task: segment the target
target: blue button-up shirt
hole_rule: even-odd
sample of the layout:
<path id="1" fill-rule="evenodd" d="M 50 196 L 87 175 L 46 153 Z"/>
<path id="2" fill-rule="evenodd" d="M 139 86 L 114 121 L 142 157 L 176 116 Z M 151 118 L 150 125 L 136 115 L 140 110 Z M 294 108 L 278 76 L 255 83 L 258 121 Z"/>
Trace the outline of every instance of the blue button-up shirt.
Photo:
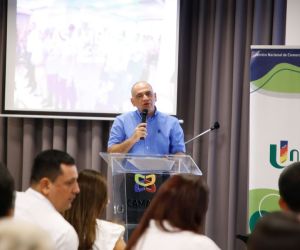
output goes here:
<path id="1" fill-rule="evenodd" d="M 183 131 L 181 127 L 177 118 L 168 115 L 160 112 L 156 110 L 153 116 L 147 118 L 147 135 L 144 140 L 140 140 L 135 144 L 133 146 L 128 153 L 139 154 L 174 154 L 178 152 L 185 152 L 185 148 Z M 141 116 L 138 110 L 117 116 L 112 126 L 108 143 L 108 147 L 121 143 L 127 139 L 132 136 L 138 124 L 141 123 Z"/>

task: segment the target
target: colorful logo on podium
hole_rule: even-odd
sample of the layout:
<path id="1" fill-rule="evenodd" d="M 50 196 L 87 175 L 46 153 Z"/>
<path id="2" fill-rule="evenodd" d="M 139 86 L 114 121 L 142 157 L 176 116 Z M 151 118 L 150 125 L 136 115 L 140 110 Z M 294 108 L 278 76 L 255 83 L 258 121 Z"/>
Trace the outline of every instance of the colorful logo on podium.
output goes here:
<path id="1" fill-rule="evenodd" d="M 142 192 L 146 191 L 147 192 L 152 193 L 156 192 L 156 186 L 155 184 L 156 180 L 156 176 L 153 174 L 145 175 L 139 174 L 135 174 L 134 178 L 135 182 L 134 189 L 135 192 Z"/>

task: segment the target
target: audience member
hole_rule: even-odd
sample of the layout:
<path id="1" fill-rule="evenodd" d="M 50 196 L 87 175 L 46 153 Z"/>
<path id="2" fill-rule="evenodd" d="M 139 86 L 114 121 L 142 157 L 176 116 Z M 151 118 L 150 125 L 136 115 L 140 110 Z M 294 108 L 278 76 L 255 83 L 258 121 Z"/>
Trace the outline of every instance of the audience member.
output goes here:
<path id="1" fill-rule="evenodd" d="M 0 222 L 0 250 L 54 250 L 52 242 L 48 234 L 37 226 L 30 223 L 9 219 L 5 219 Z"/>
<path id="2" fill-rule="evenodd" d="M 8 170 L 3 163 L 0 163 L 0 218 L 6 217 L 9 216 L 13 216 L 14 210 L 14 200 L 15 194 L 14 181 Z"/>
<path id="3" fill-rule="evenodd" d="M 300 197 L 299 193 L 300 187 L 300 162 L 296 162 L 288 166 L 281 172 L 278 183 L 279 187 L 279 192 L 280 194 L 279 205 L 283 211 L 290 211 L 298 213 L 300 213 Z"/>
<path id="4" fill-rule="evenodd" d="M 16 199 L 15 216 L 16 218 L 28 221 L 39 226 L 48 232 L 54 242 L 56 250 L 78 250 L 78 238 L 74 229 L 63 217 L 61 213 L 70 208 L 73 200 L 79 192 L 79 189 L 77 181 L 78 175 L 74 159 L 67 153 L 57 150 L 45 150 L 36 156 L 31 173 L 30 186 L 25 192 L 18 192 Z"/>
<path id="5" fill-rule="evenodd" d="M 132 234 L 125 249 L 144 250 L 162 249 L 183 250 L 181 249 L 198 250 L 202 249 L 209 250 L 215 250 L 220 249 L 211 239 L 204 235 L 204 227 L 205 216 L 208 206 L 208 189 L 206 184 L 201 176 L 187 174 L 182 175 L 175 175 L 171 177 L 162 185 L 146 210 L 139 224 Z"/>
<path id="6" fill-rule="evenodd" d="M 123 240 L 123 236 L 125 228 L 123 226 L 106 221 L 98 219 L 106 206 L 107 202 L 107 187 L 106 182 L 98 171 L 86 169 L 79 173 L 78 181 L 80 189 L 80 194 L 75 199 L 71 209 L 65 212 L 65 218 L 73 225 L 79 236 L 79 249 L 82 250 L 90 249 L 113 250 L 120 250 L 125 248 L 125 243 Z"/>
<path id="7" fill-rule="evenodd" d="M 299 193 L 300 187 L 300 162 L 295 162 L 286 167 L 285 168 L 280 174 L 278 182 L 280 198 L 279 199 L 279 205 L 282 210 L 283 211 L 287 211 L 291 212 L 300 213 L 300 197 Z M 246 243 L 247 243 L 250 234 L 246 235 L 237 235 L 237 237 Z"/>
<path id="8" fill-rule="evenodd" d="M 296 214 L 289 212 L 276 211 L 278 212 L 273 212 L 266 215 L 259 220 L 249 238 L 248 243 L 248 250 L 300 250 L 300 226 L 299 219 Z"/>

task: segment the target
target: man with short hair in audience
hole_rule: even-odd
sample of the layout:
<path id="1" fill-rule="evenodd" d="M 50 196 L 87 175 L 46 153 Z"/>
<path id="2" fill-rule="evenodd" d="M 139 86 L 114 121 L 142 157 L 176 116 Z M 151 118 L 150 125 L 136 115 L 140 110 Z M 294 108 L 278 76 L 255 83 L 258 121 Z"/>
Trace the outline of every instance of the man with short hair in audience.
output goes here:
<path id="1" fill-rule="evenodd" d="M 287 212 L 285 211 L 296 213 L 300 215 L 300 193 L 299 195 L 300 189 L 300 162 L 295 162 L 286 167 L 285 168 L 280 174 L 278 182 L 280 198 L 279 199 L 279 205 L 282 211 Z M 247 242 L 250 235 L 250 234 L 246 235 L 237 235 L 237 238 L 241 239 L 242 241 Z"/>
<path id="2" fill-rule="evenodd" d="M 78 175 L 74 160 L 70 155 L 65 152 L 57 150 L 45 150 L 36 156 L 31 173 L 30 184 L 31 186 L 24 192 L 18 192 L 16 197 L 15 216 L 16 218 L 28 221 L 39 226 L 48 232 L 54 242 L 56 250 L 77 250 L 78 246 L 78 237 L 74 229 L 64 218 L 61 214 L 63 212 L 71 207 L 71 203 L 79 192 L 79 187 L 77 181 Z"/>
<path id="3" fill-rule="evenodd" d="M 15 194 L 14 181 L 11 175 L 8 170 L 3 163 L 0 163 L 0 219 L 6 217 L 8 217 L 13 216 L 14 210 L 14 200 Z"/>
<path id="4" fill-rule="evenodd" d="M 300 193 L 299 195 L 300 189 L 300 162 L 295 162 L 285 168 L 280 175 L 278 183 L 279 187 L 279 192 L 280 196 L 279 203 L 280 208 L 284 211 L 290 211 L 295 212 L 300 214 Z"/>

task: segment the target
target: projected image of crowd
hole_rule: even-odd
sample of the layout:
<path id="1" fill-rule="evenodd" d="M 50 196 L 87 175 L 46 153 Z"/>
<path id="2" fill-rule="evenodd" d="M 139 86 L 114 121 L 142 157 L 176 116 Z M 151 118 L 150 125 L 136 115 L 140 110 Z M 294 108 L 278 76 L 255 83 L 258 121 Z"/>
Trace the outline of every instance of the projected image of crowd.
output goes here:
<path id="1" fill-rule="evenodd" d="M 167 49 L 162 53 L 168 41 L 162 34 L 164 30 L 163 20 L 165 13 L 158 11 L 154 3 L 150 6 L 148 17 L 141 19 L 138 15 L 130 18 L 132 10 L 132 5 L 127 6 L 119 5 L 112 6 L 108 5 L 101 9 L 88 6 L 77 8 L 67 1 L 62 1 L 58 4 L 54 2 L 52 6 L 46 5 L 42 6 L 31 4 L 18 6 L 17 19 L 17 38 L 14 103 L 17 107 L 33 109 L 40 107 L 51 110 L 61 111 L 65 110 L 94 111 L 105 110 L 113 113 L 117 111 L 122 112 L 132 108 L 130 103 L 128 90 L 135 81 L 142 79 L 151 79 L 156 80 L 157 74 L 165 75 L 164 79 L 172 85 L 175 71 L 164 68 L 163 63 L 169 60 L 170 54 Z M 109 100 L 118 98 L 118 102 L 112 104 Z M 136 4 L 135 8 L 137 11 L 144 6 Z M 25 101 L 24 96 L 30 96 Z"/>

